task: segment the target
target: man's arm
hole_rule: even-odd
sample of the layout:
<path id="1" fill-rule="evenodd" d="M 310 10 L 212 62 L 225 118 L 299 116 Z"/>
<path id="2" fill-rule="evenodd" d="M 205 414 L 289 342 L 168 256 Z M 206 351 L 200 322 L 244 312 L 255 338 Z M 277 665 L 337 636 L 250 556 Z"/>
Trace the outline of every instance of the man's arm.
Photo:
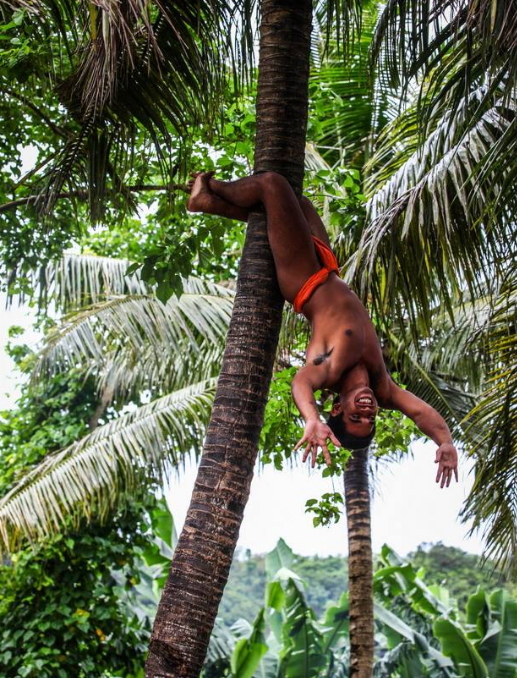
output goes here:
<path id="1" fill-rule="evenodd" d="M 293 380 L 291 386 L 294 401 L 305 422 L 304 434 L 295 447 L 295 451 L 307 442 L 302 462 L 305 462 L 308 456 L 312 453 L 311 466 L 315 467 L 318 447 L 321 447 L 326 464 L 331 465 L 331 460 L 327 445 L 328 438 L 339 448 L 340 444 L 328 425 L 321 421 L 313 393 L 325 384 L 326 370 L 324 366 L 318 366 L 308 365 L 298 371 Z"/>
<path id="2" fill-rule="evenodd" d="M 453 444 L 449 427 L 441 415 L 432 407 L 409 391 L 401 389 L 390 379 L 389 396 L 384 402 L 380 403 L 382 407 L 398 410 L 413 420 L 420 430 L 438 445 L 435 462 L 439 464 L 436 478 L 436 482 L 441 482 L 441 487 L 449 486 L 453 473 L 458 482 L 458 461 L 457 452 Z"/>

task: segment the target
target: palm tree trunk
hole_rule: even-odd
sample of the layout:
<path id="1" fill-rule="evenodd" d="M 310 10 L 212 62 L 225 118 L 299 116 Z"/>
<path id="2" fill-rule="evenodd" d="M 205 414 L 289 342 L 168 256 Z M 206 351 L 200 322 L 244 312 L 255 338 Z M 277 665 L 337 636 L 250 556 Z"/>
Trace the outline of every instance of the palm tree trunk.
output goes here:
<path id="1" fill-rule="evenodd" d="M 374 641 L 373 594 L 373 578 L 371 534 L 370 501 L 368 471 L 368 450 L 360 450 L 353 453 L 346 466 L 344 477 L 349 549 L 348 560 L 350 636 L 350 678 L 371 678 L 373 667 Z"/>
<path id="2" fill-rule="evenodd" d="M 147 678 L 197 677 L 200 672 L 224 587 L 226 583 L 251 483 L 277 344 L 283 303 L 278 290 L 272 257 L 268 246 L 265 216 L 256 214 L 250 217 L 238 278 L 236 298 L 218 387 L 200 466 L 184 528 L 180 537 L 155 620 L 146 669 Z M 255 163 L 255 171 L 274 170 L 285 175 L 299 194 L 302 188 L 307 112 L 312 0 L 262 0 Z"/>

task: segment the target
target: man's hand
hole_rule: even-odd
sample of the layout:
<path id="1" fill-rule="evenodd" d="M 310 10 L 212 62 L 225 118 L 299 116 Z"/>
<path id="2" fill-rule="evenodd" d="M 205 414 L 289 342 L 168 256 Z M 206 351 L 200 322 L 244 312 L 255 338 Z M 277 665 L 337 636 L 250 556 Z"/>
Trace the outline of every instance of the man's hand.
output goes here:
<path id="1" fill-rule="evenodd" d="M 437 484 L 441 480 L 440 486 L 442 489 L 445 485 L 449 487 L 453 472 L 457 483 L 458 481 L 458 456 L 455 447 L 450 443 L 444 443 L 437 448 L 435 463 L 439 463 L 436 479 Z"/>
<path id="2" fill-rule="evenodd" d="M 295 451 L 299 449 L 304 443 L 307 443 L 302 461 L 304 462 L 312 452 L 311 467 L 315 467 L 318 450 L 318 447 L 321 447 L 326 464 L 329 466 L 331 465 L 331 459 L 327 444 L 329 438 L 336 447 L 341 447 L 341 445 L 328 425 L 322 422 L 318 419 L 309 419 L 306 423 L 303 437 L 299 441 L 295 447 Z"/>

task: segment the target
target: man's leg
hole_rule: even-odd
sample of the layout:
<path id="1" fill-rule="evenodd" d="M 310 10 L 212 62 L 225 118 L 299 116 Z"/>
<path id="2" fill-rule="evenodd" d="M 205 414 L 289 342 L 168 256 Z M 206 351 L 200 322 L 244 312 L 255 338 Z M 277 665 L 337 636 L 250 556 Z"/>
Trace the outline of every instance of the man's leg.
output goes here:
<path id="1" fill-rule="evenodd" d="M 331 246 L 329 238 L 324 224 L 313 204 L 306 196 L 302 196 L 300 200 L 300 205 L 303 213 L 307 221 L 312 234 L 318 238 L 329 247 Z"/>
<path id="2" fill-rule="evenodd" d="M 258 203 L 263 203 L 267 217 L 268 237 L 275 262 L 277 275 L 281 291 L 287 301 L 292 302 L 300 289 L 311 276 L 320 270 L 321 266 L 317 258 L 310 229 L 299 202 L 287 180 L 281 175 L 271 172 L 267 172 L 231 182 L 222 182 L 210 177 L 208 184 L 211 191 L 227 202 L 244 209 L 249 209 Z"/>
<path id="3" fill-rule="evenodd" d="M 188 191 L 190 195 L 187 205 L 187 209 L 192 212 L 200 212 L 224 217 L 235 220 L 247 222 L 249 211 L 232 203 L 230 203 L 218 196 L 210 190 L 208 183 L 212 173 L 208 172 L 198 172 L 188 184 Z"/>
<path id="4" fill-rule="evenodd" d="M 200 212 L 246 222 L 249 216 L 249 209 L 237 206 L 220 197 L 211 191 L 209 185 L 209 180 L 212 176 L 212 172 L 199 172 L 192 175 L 194 178 L 187 183 L 190 194 L 188 205 L 189 212 Z M 301 196 L 300 201 L 300 206 L 312 234 L 318 238 L 330 247 L 330 241 L 324 224 L 313 204 L 306 196 Z M 201 179 L 196 182 L 197 176 Z"/>

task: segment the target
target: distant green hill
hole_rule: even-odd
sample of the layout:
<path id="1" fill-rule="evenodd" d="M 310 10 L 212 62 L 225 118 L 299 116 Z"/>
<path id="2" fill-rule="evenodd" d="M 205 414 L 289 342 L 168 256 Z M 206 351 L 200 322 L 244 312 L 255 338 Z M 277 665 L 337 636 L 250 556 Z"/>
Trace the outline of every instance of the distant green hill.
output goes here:
<path id="1" fill-rule="evenodd" d="M 436 583 L 446 586 L 452 596 L 458 600 L 461 610 L 468 598 L 480 584 L 489 590 L 503 584 L 498 577 L 490 575 L 490 567 L 481 570 L 479 557 L 465 552 L 458 548 L 445 546 L 441 543 L 433 544 L 423 543 L 407 559 L 416 567 L 425 569 L 425 579 L 428 584 Z M 241 617 L 251 621 L 264 603 L 263 599 L 266 580 L 264 555 L 253 555 L 248 551 L 237 555 L 232 566 L 228 583 L 220 606 L 219 615 L 229 626 Z M 326 558 L 297 556 L 293 569 L 309 586 L 306 592 L 309 605 L 314 609 L 318 617 L 322 616 L 327 606 L 338 601 L 341 594 L 347 587 L 347 559 L 331 556 Z"/>
<path id="2" fill-rule="evenodd" d="M 425 580 L 427 584 L 439 584 L 448 589 L 451 596 L 457 600 L 460 609 L 464 609 L 467 599 L 476 589 L 481 584 L 487 591 L 494 588 L 505 586 L 505 579 L 498 574 L 489 563 L 482 567 L 480 558 L 476 555 L 467 553 L 458 548 L 446 546 L 439 542 L 434 544 L 428 543 L 421 544 L 416 551 L 408 554 L 407 559 L 417 568 L 425 568 Z M 512 589 L 511 584 L 507 588 Z"/>

